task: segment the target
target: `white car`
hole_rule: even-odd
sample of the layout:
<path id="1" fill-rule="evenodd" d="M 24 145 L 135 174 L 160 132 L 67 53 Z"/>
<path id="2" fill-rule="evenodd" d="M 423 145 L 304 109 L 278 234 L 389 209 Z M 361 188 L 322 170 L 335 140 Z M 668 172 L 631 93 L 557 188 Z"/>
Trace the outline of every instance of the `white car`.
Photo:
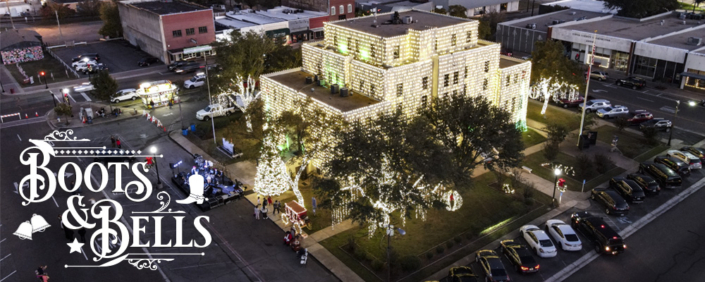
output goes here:
<path id="1" fill-rule="evenodd" d="M 130 100 L 134 100 L 138 98 L 137 91 L 137 89 L 130 88 L 128 89 L 123 89 L 118 91 L 112 96 L 111 101 L 111 102 L 116 103 L 123 101 Z"/>
<path id="2" fill-rule="evenodd" d="M 204 75 L 197 75 L 192 78 L 191 79 L 184 82 L 184 88 L 188 89 L 192 89 L 194 88 L 203 86 L 205 83 L 206 79 Z"/>
<path id="3" fill-rule="evenodd" d="M 557 249 L 551 240 L 546 233 L 535 225 L 525 225 L 520 228 L 520 232 L 529 245 L 529 248 L 533 249 L 537 256 L 544 258 L 556 257 L 557 253 Z"/>
<path id="4" fill-rule="evenodd" d="M 90 91 L 95 89 L 93 85 L 89 82 L 85 82 L 80 85 L 74 87 L 74 91 L 77 92 L 83 92 Z"/>
<path id="5" fill-rule="evenodd" d="M 72 63 L 72 67 L 75 68 L 80 68 L 78 67 L 85 68 L 85 66 L 89 64 L 93 65 L 97 65 L 97 61 L 93 60 L 89 60 L 85 61 L 81 60 L 83 61 L 77 61 Z"/>
<path id="6" fill-rule="evenodd" d="M 701 159 L 689 152 L 685 152 L 677 150 L 668 150 L 667 155 L 676 158 L 683 161 L 684 162 L 689 164 L 689 169 L 693 170 L 696 169 L 702 169 L 702 164 Z"/>
<path id="7" fill-rule="evenodd" d="M 628 108 L 624 106 L 616 105 L 614 106 L 608 107 L 597 110 L 597 116 L 604 119 L 613 118 L 621 116 L 626 116 L 630 115 Z"/>
<path id="8" fill-rule="evenodd" d="M 545 227 L 546 231 L 554 240 L 560 244 L 561 248 L 565 251 L 580 251 L 582 248 L 582 244 L 579 238 L 576 233 L 571 226 L 567 224 L 560 220 L 554 220 L 548 220 Z"/>
<path id="9" fill-rule="evenodd" d="M 604 108 L 611 107 L 611 105 L 610 101 L 602 99 L 593 99 L 595 100 L 590 100 L 586 102 L 579 105 L 581 111 L 583 107 L 585 107 L 585 111 L 589 113 L 590 112 L 594 112 L 600 109 Z"/>

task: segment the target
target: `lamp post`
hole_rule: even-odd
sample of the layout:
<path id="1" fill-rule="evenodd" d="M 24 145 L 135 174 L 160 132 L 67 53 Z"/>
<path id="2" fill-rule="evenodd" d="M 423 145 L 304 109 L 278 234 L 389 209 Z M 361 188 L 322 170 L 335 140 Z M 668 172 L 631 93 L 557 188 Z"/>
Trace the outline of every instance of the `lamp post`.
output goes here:
<path id="1" fill-rule="evenodd" d="M 43 70 L 42 72 L 41 70 L 40 75 L 42 78 L 42 79 L 45 83 L 45 89 L 48 89 L 48 86 L 47 81 L 45 76 L 45 72 Z"/>
<path id="2" fill-rule="evenodd" d="M 561 174 L 561 170 L 557 168 L 555 168 L 554 171 L 554 175 L 555 175 L 553 191 L 552 200 L 552 207 L 554 208 L 556 207 L 555 194 L 557 188 L 558 176 L 562 175 Z"/>
<path id="3" fill-rule="evenodd" d="M 50 92 L 51 100 L 53 101 L 54 105 L 55 109 L 57 105 L 55 97 L 52 91 L 48 91 Z"/>
<path id="4" fill-rule="evenodd" d="M 391 239 L 394 235 L 394 226 L 392 225 L 387 225 L 386 228 L 386 234 L 388 238 L 387 255 L 387 282 L 391 281 L 391 268 L 390 259 L 391 249 L 390 242 L 391 244 Z M 399 228 L 397 228 L 398 233 L 403 236 L 407 233 L 403 230 L 404 229 Z"/>
<path id="5" fill-rule="evenodd" d="M 677 118 L 677 113 L 678 115 L 680 101 L 678 100 L 676 101 L 675 116 L 673 121 L 671 121 L 671 125 L 669 129 L 669 137 L 668 144 L 666 145 L 670 146 L 671 144 L 672 135 L 673 131 L 673 123 L 675 122 L 675 118 Z"/>
<path id="6" fill-rule="evenodd" d="M 153 155 L 154 166 L 156 167 L 157 177 L 157 188 L 160 189 L 162 188 L 162 183 L 160 178 L 158 166 L 157 162 L 157 158 L 156 154 L 157 150 L 156 147 L 152 146 L 150 149 L 150 151 Z"/>

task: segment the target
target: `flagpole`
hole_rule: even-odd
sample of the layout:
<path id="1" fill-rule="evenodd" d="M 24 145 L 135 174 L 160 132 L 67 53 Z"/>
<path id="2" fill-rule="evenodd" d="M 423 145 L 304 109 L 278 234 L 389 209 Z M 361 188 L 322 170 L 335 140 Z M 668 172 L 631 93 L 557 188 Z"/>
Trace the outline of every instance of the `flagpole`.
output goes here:
<path id="1" fill-rule="evenodd" d="M 593 38 L 593 42 L 590 61 L 586 77 L 586 86 L 583 105 L 582 109 L 582 113 L 579 133 L 577 146 L 580 146 L 580 141 L 582 137 L 586 110 L 586 103 L 588 99 L 590 81 L 591 69 L 594 62 L 595 50 L 597 30 L 595 30 Z"/>

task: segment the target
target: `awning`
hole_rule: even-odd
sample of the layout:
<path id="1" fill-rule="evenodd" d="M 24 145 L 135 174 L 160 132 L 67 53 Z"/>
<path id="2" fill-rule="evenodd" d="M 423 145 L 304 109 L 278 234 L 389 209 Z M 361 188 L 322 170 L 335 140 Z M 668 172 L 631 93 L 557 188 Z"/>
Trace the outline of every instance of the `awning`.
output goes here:
<path id="1" fill-rule="evenodd" d="M 698 79 L 705 80 L 705 75 L 693 73 L 688 72 L 684 72 L 680 74 L 683 77 L 689 77 Z"/>

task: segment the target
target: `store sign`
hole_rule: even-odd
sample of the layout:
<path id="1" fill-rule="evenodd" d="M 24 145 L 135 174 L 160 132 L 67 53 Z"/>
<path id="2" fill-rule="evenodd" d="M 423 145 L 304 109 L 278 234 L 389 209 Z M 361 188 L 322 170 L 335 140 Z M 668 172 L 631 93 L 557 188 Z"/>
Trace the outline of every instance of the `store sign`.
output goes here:
<path id="1" fill-rule="evenodd" d="M 596 38 L 594 33 L 567 29 L 568 28 L 553 28 L 551 38 L 576 43 L 591 45 L 593 44 L 593 37 L 595 37 L 597 47 L 626 52 L 630 51 L 632 41 L 633 40 L 597 34 Z"/>
<path id="2" fill-rule="evenodd" d="M 297 20 L 292 20 L 288 22 L 289 24 L 289 29 L 291 33 L 308 30 L 309 28 L 309 20 L 307 19 L 295 19 Z"/>
<path id="3" fill-rule="evenodd" d="M 212 49 L 212 47 L 208 45 L 203 45 L 205 46 L 200 46 L 188 48 L 184 48 L 183 53 L 184 54 L 200 53 L 201 52 L 211 51 Z"/>
<path id="4" fill-rule="evenodd" d="M 270 37 L 271 38 L 275 38 L 284 37 L 290 34 L 290 30 L 287 28 L 283 29 L 281 29 L 266 31 L 266 36 Z"/>

